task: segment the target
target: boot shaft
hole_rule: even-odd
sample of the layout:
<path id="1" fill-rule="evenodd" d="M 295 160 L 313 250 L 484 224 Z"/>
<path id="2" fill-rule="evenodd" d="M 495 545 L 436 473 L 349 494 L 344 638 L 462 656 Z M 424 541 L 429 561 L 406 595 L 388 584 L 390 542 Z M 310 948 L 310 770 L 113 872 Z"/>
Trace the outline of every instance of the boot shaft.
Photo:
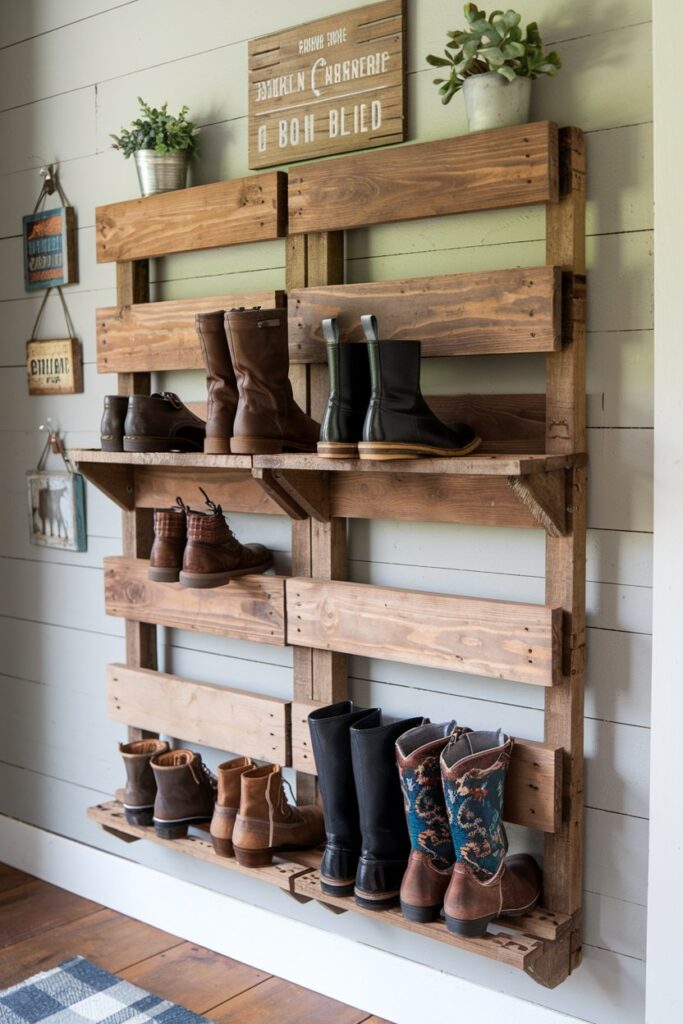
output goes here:
<path id="1" fill-rule="evenodd" d="M 124 790 L 124 804 L 133 808 L 153 805 L 157 788 L 150 761 L 153 756 L 167 752 L 169 748 L 168 743 L 154 739 L 145 739 L 119 745 L 119 750 L 123 758 L 126 775 L 126 782 Z"/>
<path id="2" fill-rule="evenodd" d="M 506 734 L 499 730 L 472 732 L 451 739 L 441 754 L 441 768 L 446 806 L 456 859 L 465 863 L 478 880 L 487 880 L 495 876 L 505 859 L 508 844 L 503 819 L 505 783 L 513 742 Z"/>
<path id="3" fill-rule="evenodd" d="M 217 806 L 238 809 L 240 804 L 241 784 L 241 778 L 245 771 L 255 767 L 254 762 L 248 757 L 239 757 L 219 765 L 216 770 L 217 782 Z"/>
<path id="4" fill-rule="evenodd" d="M 335 318 L 323 320 L 323 330 L 325 338 L 329 373 L 330 392 L 320 432 L 320 439 L 324 442 L 356 442 L 360 440 L 371 394 L 370 369 L 366 345 L 354 343 L 340 343 L 338 325 Z"/>
<path id="5" fill-rule="evenodd" d="M 220 439 L 227 441 L 232 435 L 238 400 L 237 384 L 228 345 L 224 322 L 225 310 L 212 311 L 195 315 L 195 327 L 199 340 L 207 377 L 207 419 L 206 430 L 209 441 Z M 210 442 L 207 450 L 213 450 Z"/>

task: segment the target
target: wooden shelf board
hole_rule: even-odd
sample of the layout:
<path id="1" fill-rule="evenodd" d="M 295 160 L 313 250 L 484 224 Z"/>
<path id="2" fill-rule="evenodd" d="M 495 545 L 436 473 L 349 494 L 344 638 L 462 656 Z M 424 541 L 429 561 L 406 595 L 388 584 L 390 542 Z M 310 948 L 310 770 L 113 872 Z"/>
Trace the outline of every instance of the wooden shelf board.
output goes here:
<path id="1" fill-rule="evenodd" d="M 343 472 L 366 473 L 478 476 L 522 476 L 567 469 L 585 463 L 587 456 L 581 452 L 569 455 L 525 454 L 521 455 L 504 455 L 486 454 L 448 458 L 430 458 L 407 460 L 372 461 L 357 459 L 328 459 L 313 455 L 286 454 L 253 456 L 253 464 L 255 468 L 303 470 L 322 472 Z"/>
<path id="2" fill-rule="evenodd" d="M 169 452 L 148 453 L 106 452 L 99 449 L 69 449 L 69 457 L 81 466 L 90 463 L 118 465 L 186 468 L 197 469 L 219 469 L 223 470 L 242 469 L 250 470 L 252 465 L 252 457 L 247 455 L 217 455 L 201 453 Z"/>
<path id="3" fill-rule="evenodd" d="M 501 962 L 525 971 L 543 984 L 554 986 L 568 974 L 569 957 L 566 958 L 567 969 L 562 976 L 549 977 L 541 969 L 544 961 L 551 957 L 558 944 L 567 944 L 571 918 L 539 908 L 517 919 L 500 918 L 493 922 L 494 930 L 489 930 L 482 938 L 468 939 L 449 932 L 442 921 L 420 924 L 406 920 L 397 908 L 376 912 L 360 907 L 352 898 L 328 896 L 321 891 L 318 871 L 321 855 L 319 850 L 291 851 L 286 859 L 276 858 L 271 866 L 251 869 L 240 866 L 235 858 L 217 858 L 204 830 L 199 835 L 190 833 L 185 839 L 167 840 L 159 838 L 152 827 L 130 825 L 126 820 L 121 803 L 115 800 L 91 807 L 87 811 L 88 818 L 110 833 L 125 841 L 147 840 L 178 853 L 197 858 L 229 871 L 275 886 L 304 903 L 314 901 L 340 912 L 352 912 L 371 917 L 375 922 L 401 928 L 439 942 Z M 513 930 L 513 936 L 499 929 Z"/>

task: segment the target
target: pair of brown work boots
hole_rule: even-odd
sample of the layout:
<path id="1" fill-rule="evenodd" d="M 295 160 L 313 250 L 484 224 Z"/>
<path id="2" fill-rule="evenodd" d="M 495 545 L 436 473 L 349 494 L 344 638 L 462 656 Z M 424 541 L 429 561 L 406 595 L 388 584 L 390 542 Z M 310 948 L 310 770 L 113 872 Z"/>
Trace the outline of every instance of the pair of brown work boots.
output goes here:
<path id="1" fill-rule="evenodd" d="M 236 856 L 242 866 L 259 867 L 272 863 L 273 853 L 281 850 L 315 847 L 325 839 L 322 810 L 316 805 L 298 807 L 287 802 L 280 765 L 271 764 L 257 766 L 249 757 L 238 757 L 217 766 L 217 778 L 207 769 L 199 753 L 186 749 L 171 750 L 167 742 L 148 738 L 120 745 L 126 771 L 123 807 L 128 823 L 145 826 L 153 825 L 159 838 L 174 839 L 186 837 L 189 826 L 199 826 L 210 821 L 210 833 L 216 854 L 225 857 Z"/>
<path id="2" fill-rule="evenodd" d="M 184 586 L 192 588 L 212 588 L 229 583 L 232 578 L 247 574 L 265 572 L 272 564 L 272 553 L 264 545 L 252 543 L 242 545 L 234 535 L 223 515 L 221 506 L 214 503 L 200 487 L 209 509 L 207 513 L 192 511 L 178 496 L 176 506 L 170 509 L 157 509 L 154 513 L 154 541 L 151 552 L 148 577 L 155 582 L 179 582 Z"/>
<path id="3" fill-rule="evenodd" d="M 264 309 L 255 307 L 248 310 L 244 308 L 196 314 L 195 322 L 207 375 L 208 402 L 204 453 L 217 454 L 276 454 L 285 451 L 315 452 L 321 426 L 304 413 L 295 402 L 289 377 L 289 358 L 286 309 L 282 308 Z"/>

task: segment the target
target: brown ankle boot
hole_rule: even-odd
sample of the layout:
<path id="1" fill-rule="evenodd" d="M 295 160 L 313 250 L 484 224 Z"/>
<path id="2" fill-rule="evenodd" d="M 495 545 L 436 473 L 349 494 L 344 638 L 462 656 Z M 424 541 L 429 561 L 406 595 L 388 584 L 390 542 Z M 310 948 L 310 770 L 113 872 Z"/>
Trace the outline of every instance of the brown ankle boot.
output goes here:
<path id="1" fill-rule="evenodd" d="M 233 836 L 234 851 L 239 864 L 248 867 L 260 867 L 272 863 L 274 851 L 314 847 L 324 841 L 325 835 L 322 809 L 316 805 L 294 806 L 286 800 L 280 766 L 271 764 L 252 768 L 241 775 L 241 798 Z"/>
<path id="2" fill-rule="evenodd" d="M 186 837 L 189 825 L 210 821 L 213 814 L 216 791 L 216 779 L 203 763 L 200 754 L 187 749 L 178 749 L 155 755 L 150 762 L 158 788 L 154 805 L 154 827 L 158 836 L 165 839 Z"/>
<path id="3" fill-rule="evenodd" d="M 126 820 L 131 824 L 149 826 L 153 821 L 153 811 L 157 788 L 153 772 L 149 762 L 153 755 L 165 753 L 169 748 L 166 742 L 154 739 L 145 739 L 119 745 L 119 749 L 124 761 L 126 776 L 123 804 Z"/>
<path id="4" fill-rule="evenodd" d="M 216 506 L 202 490 L 211 511 L 207 513 L 187 512 L 187 541 L 183 558 L 183 567 L 179 577 L 181 585 L 192 588 L 211 588 L 229 583 L 232 578 L 247 574 L 265 572 L 272 564 L 272 554 L 263 544 L 241 544 L 233 534 L 224 517 L 220 506 Z"/>
<path id="5" fill-rule="evenodd" d="M 177 582 L 182 565 L 187 533 L 186 514 L 188 510 L 179 496 L 176 506 L 168 510 L 154 509 L 154 540 L 150 555 L 148 574 L 150 580 L 158 582 Z"/>
<path id="6" fill-rule="evenodd" d="M 224 323 L 224 309 L 215 312 L 199 313 L 195 315 L 195 325 L 207 374 L 207 388 L 208 394 L 206 432 L 204 443 L 204 453 L 229 454 L 231 450 L 230 443 L 238 400 L 237 386 L 227 341 Z"/>
<path id="7" fill-rule="evenodd" d="M 283 308 L 227 311 L 225 315 L 225 328 L 239 393 L 239 398 L 231 447 L 233 454 L 267 454 L 288 451 L 315 452 L 320 433 L 320 425 L 304 413 L 294 401 L 289 374 L 289 358 L 287 334 L 287 312 Z"/>
<path id="8" fill-rule="evenodd" d="M 219 765 L 216 772 L 218 782 L 217 799 L 210 828 L 213 847 L 218 856 L 233 857 L 234 852 L 232 839 L 235 821 L 240 806 L 241 777 L 244 772 L 255 766 L 253 761 L 247 757 L 239 757 Z"/>

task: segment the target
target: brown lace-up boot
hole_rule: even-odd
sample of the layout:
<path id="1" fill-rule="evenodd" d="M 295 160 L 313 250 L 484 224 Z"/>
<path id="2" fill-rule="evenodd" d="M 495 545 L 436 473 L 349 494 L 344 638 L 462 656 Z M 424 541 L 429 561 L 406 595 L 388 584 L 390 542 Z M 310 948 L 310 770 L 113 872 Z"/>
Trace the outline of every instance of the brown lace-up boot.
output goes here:
<path id="1" fill-rule="evenodd" d="M 210 821 L 213 814 L 216 792 L 216 779 L 203 763 L 200 753 L 186 749 L 178 749 L 155 755 L 151 762 L 157 787 L 153 820 L 156 833 L 160 838 L 173 839 L 186 837 L 189 825 Z"/>
<path id="2" fill-rule="evenodd" d="M 287 334 L 287 311 L 282 308 L 269 309 L 232 310 L 225 313 L 225 328 L 239 393 L 239 399 L 230 451 L 241 454 L 267 454 L 288 451 L 316 452 L 321 426 L 304 413 L 294 401 L 289 374 L 289 358 Z"/>
<path id="3" fill-rule="evenodd" d="M 158 582 L 177 582 L 182 566 L 187 533 L 186 515 L 188 511 L 181 498 L 177 497 L 174 508 L 164 510 L 154 509 L 154 540 L 150 555 L 148 574 L 149 579 Z"/>
<path id="4" fill-rule="evenodd" d="M 294 806 L 286 800 L 280 766 L 271 764 L 247 770 L 241 777 L 241 798 L 233 836 L 234 851 L 239 863 L 247 867 L 259 867 L 271 864 L 275 851 L 291 849 L 314 847 L 323 842 L 325 837 L 322 809 L 316 805 Z"/>
<path id="5" fill-rule="evenodd" d="M 199 513 L 188 510 L 187 519 L 187 541 L 183 558 L 183 567 L 179 577 L 181 584 L 191 588 L 210 588 L 224 585 L 235 577 L 247 574 L 265 572 L 272 564 L 272 553 L 263 545 L 254 543 L 242 545 L 233 534 L 224 517 L 220 505 L 215 505 L 202 489 L 210 513 Z"/>
<path id="6" fill-rule="evenodd" d="M 216 772 L 218 782 L 217 799 L 210 828 L 211 837 L 214 850 L 219 857 L 234 857 L 234 852 L 232 839 L 236 817 L 239 809 L 241 788 L 241 777 L 244 772 L 255 766 L 253 761 L 247 757 L 239 757 L 219 765 Z"/>
<path id="7" fill-rule="evenodd" d="M 153 821 L 153 811 L 157 788 L 150 761 L 153 756 L 167 752 L 169 748 L 166 742 L 154 739 L 145 739 L 119 745 L 119 749 L 124 761 L 126 776 L 123 804 L 126 820 L 131 824 L 149 826 Z"/>
<path id="8" fill-rule="evenodd" d="M 238 400 L 237 386 L 227 341 L 224 323 L 224 309 L 215 312 L 199 313 L 195 315 L 195 325 L 201 348 L 207 375 L 207 390 L 208 394 L 206 432 L 204 443 L 204 453 L 229 454 L 231 450 L 230 443 Z"/>

